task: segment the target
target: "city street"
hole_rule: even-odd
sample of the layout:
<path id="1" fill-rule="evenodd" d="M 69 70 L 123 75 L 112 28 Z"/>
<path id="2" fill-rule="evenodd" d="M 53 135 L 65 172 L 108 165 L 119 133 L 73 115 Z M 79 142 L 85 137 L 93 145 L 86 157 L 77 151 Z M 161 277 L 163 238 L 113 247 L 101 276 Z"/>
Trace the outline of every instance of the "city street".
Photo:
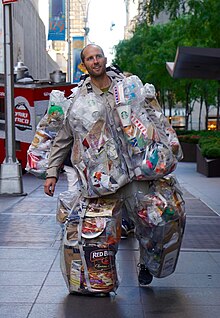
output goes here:
<path id="1" fill-rule="evenodd" d="M 196 164 L 181 162 L 175 172 L 177 178 L 183 190 L 187 216 L 186 229 L 177 266 L 175 273 L 165 278 L 159 279 L 155 278 L 150 286 L 146 288 L 139 288 L 137 279 L 138 247 L 137 241 L 132 236 L 121 241 L 117 259 L 119 274 L 121 282 L 116 295 L 112 294 L 108 297 L 98 297 L 70 295 L 66 286 L 60 270 L 60 257 L 59 252 L 61 232 L 61 227 L 56 221 L 56 213 L 57 197 L 59 193 L 67 189 L 67 182 L 63 173 L 57 185 L 56 193 L 53 198 L 46 196 L 43 191 L 43 181 L 29 174 L 23 176 L 24 191 L 27 195 L 19 196 L 0 196 L 0 318 L 104 318 L 201 318 L 218 318 L 220 310 L 220 194 L 220 178 L 208 178 L 196 172 Z"/>

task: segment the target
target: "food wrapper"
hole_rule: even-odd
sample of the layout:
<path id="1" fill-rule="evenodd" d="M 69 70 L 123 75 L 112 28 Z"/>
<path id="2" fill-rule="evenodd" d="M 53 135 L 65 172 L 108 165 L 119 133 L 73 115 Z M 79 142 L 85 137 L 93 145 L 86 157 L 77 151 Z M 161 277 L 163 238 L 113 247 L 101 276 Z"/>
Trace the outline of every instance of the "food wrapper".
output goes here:
<path id="1" fill-rule="evenodd" d="M 70 114 L 68 118 L 71 126 L 74 132 L 73 156 L 72 159 L 73 163 L 78 171 L 82 193 L 86 197 L 98 197 L 115 193 L 120 188 L 129 182 L 129 177 L 127 167 L 122 153 L 119 149 L 118 139 L 116 130 L 110 122 L 110 120 L 106 106 L 101 98 L 93 93 L 90 93 L 85 96 L 80 96 L 74 103 L 70 111 Z"/>
<path id="2" fill-rule="evenodd" d="M 90 93 L 82 97 L 81 95 L 74 101 L 74 105 L 73 106 L 70 110 L 69 118 L 71 126 L 73 126 L 74 130 L 82 132 L 83 131 L 89 131 L 92 129 L 93 125 L 97 123 L 99 121 L 106 121 L 105 105 L 103 103 L 102 98 L 98 96 L 93 93 Z"/>
<path id="3" fill-rule="evenodd" d="M 53 90 L 50 95 L 50 98 L 47 112 L 37 125 L 36 131 L 32 142 L 27 152 L 27 164 L 25 170 L 30 173 L 40 178 L 45 179 L 46 175 L 46 170 L 48 166 L 48 161 L 50 150 L 52 146 L 52 143 L 59 130 L 62 128 L 63 122 L 71 101 L 64 97 L 64 92 L 57 90 Z"/>
<path id="4" fill-rule="evenodd" d="M 147 83 L 144 85 L 143 92 L 144 90 L 143 94 L 144 94 L 146 98 L 153 99 L 157 98 L 156 97 L 156 91 L 154 85 Z"/>
<path id="5" fill-rule="evenodd" d="M 126 77 L 121 81 L 114 87 L 114 95 L 116 103 L 116 105 L 132 105 L 132 107 L 138 107 L 139 109 L 139 104 L 144 101 L 145 97 L 144 92 L 144 87 L 141 81 L 136 75 L 133 75 L 129 77 Z"/>
<path id="6" fill-rule="evenodd" d="M 119 116 L 119 120 L 123 133 L 121 138 L 123 143 L 127 144 L 127 151 L 131 161 L 131 165 L 134 175 L 133 179 L 140 180 L 153 180 L 158 179 L 172 173 L 175 169 L 178 161 L 182 159 L 182 150 L 175 131 L 169 123 L 167 119 L 163 114 L 160 106 L 156 98 L 156 92 L 154 86 L 148 83 L 143 86 L 140 80 L 135 75 L 124 79 L 114 87 L 114 93 L 116 105 L 116 110 Z M 131 107 L 131 111 L 121 112 L 122 107 L 126 109 L 125 107 Z"/>
<path id="7" fill-rule="evenodd" d="M 69 247 L 65 245 L 61 248 L 63 248 L 63 252 L 65 259 L 65 270 L 66 274 L 64 277 L 68 287 L 70 293 L 89 294 L 97 294 L 104 293 L 115 292 L 118 287 L 119 282 L 118 282 L 116 262 L 115 257 L 116 253 L 113 247 L 105 246 L 107 247 L 85 246 L 83 248 L 85 261 L 86 263 L 86 270 L 84 266 L 83 267 L 80 251 L 77 247 Z"/>
<path id="8" fill-rule="evenodd" d="M 145 153 L 141 166 L 141 172 L 142 170 L 144 176 L 157 179 L 166 175 L 172 172 L 176 168 L 177 160 L 174 160 L 171 149 L 164 144 L 159 142 L 154 142 L 146 146 Z"/>
<path id="9" fill-rule="evenodd" d="M 66 191 L 62 192 L 59 194 L 57 202 L 56 219 L 60 224 L 64 224 L 67 220 L 68 217 L 71 213 L 75 206 L 78 202 L 80 195 L 80 193 L 76 187 L 76 191 Z"/>
<path id="10" fill-rule="evenodd" d="M 136 230 L 136 234 L 140 241 L 143 251 L 144 262 L 152 275 L 159 278 L 168 276 L 175 271 L 184 231 L 186 218 L 185 210 L 185 206 L 179 186 L 175 178 L 171 176 L 168 176 L 152 183 L 149 194 L 143 196 L 140 192 L 137 196 L 137 201 Z"/>
<path id="11" fill-rule="evenodd" d="M 46 170 L 48 166 L 48 162 L 49 152 L 47 151 L 39 151 L 29 148 L 28 152 L 27 153 L 27 161 L 26 170 L 31 173 L 37 177 L 41 179 L 45 179 L 46 175 Z"/>
<path id="12" fill-rule="evenodd" d="M 91 294 L 115 292 L 118 287 L 119 283 L 117 272 L 116 255 L 121 234 L 121 201 L 116 199 L 112 200 L 101 198 L 96 199 L 90 199 L 86 201 L 81 199 L 78 201 L 65 223 L 64 234 L 61 246 L 61 270 L 70 293 Z M 84 215 L 81 214 L 84 209 Z"/>

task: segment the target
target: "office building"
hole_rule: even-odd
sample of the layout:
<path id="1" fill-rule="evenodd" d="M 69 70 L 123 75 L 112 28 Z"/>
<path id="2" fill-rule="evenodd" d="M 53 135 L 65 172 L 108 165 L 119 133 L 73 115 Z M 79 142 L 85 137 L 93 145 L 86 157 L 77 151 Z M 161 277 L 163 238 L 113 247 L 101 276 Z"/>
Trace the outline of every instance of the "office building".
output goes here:
<path id="1" fill-rule="evenodd" d="M 22 61 L 28 68 L 30 73 L 34 79 L 44 79 L 49 78 L 49 73 L 59 68 L 56 62 L 51 58 L 46 50 L 46 40 L 45 27 L 43 21 L 39 18 L 38 4 L 38 0 L 20 0 L 11 4 L 12 10 L 13 39 L 13 53 L 14 65 L 16 65 L 18 61 Z M 3 11 L 3 6 L 1 1 L 0 6 L 0 73 L 4 73 L 4 48 Z"/>

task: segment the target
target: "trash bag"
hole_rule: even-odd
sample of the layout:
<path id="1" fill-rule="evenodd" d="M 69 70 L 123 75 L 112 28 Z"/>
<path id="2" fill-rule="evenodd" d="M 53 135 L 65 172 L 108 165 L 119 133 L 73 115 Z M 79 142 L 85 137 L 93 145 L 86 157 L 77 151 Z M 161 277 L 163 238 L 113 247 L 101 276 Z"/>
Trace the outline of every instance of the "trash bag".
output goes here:
<path id="1" fill-rule="evenodd" d="M 117 270 L 116 255 L 121 235 L 121 200 L 111 200 L 103 198 L 91 199 L 85 199 L 79 198 L 67 219 L 64 227 L 64 231 L 61 246 L 61 270 L 70 293 L 89 294 L 95 294 L 115 292 L 119 284 L 119 280 Z"/>
<path id="2" fill-rule="evenodd" d="M 178 162 L 182 157 L 182 150 L 175 131 L 169 123 L 167 119 L 163 114 L 155 95 L 155 87 L 151 84 L 143 84 L 137 76 L 133 75 L 125 79 L 115 85 L 114 92 L 116 107 L 122 132 L 121 137 L 122 143 L 127 146 L 127 151 L 129 155 L 131 162 L 130 170 L 133 170 L 133 179 L 140 180 L 153 180 L 158 179 L 174 171 Z"/>
<path id="3" fill-rule="evenodd" d="M 57 90 L 53 90 L 50 95 L 49 104 L 47 112 L 40 121 L 37 126 L 35 134 L 32 142 L 27 152 L 27 162 L 25 170 L 39 178 L 44 179 L 46 178 L 46 170 L 48 166 L 48 160 L 53 141 L 58 132 L 61 128 L 68 109 L 71 101 L 64 96 L 64 92 Z"/>
<path id="4" fill-rule="evenodd" d="M 152 183 L 149 194 L 145 195 L 141 193 L 137 193 L 136 223 L 136 234 L 142 247 L 144 261 L 151 274 L 155 277 L 161 278 L 171 275 L 175 270 L 177 263 L 185 227 L 186 218 L 185 205 L 179 186 L 176 180 L 173 176 L 168 176 Z"/>

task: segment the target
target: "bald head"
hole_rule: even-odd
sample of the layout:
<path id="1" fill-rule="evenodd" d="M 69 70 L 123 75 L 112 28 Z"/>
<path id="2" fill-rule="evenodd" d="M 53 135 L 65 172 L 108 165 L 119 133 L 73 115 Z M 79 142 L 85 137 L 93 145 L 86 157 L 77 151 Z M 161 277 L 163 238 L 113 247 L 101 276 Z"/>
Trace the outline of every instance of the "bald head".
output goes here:
<path id="1" fill-rule="evenodd" d="M 98 45 L 94 44 L 89 44 L 87 45 L 82 49 L 81 54 L 81 60 L 84 64 L 85 57 L 84 52 L 89 48 L 94 47 L 92 48 L 97 48 L 99 49 L 101 54 L 104 56 L 104 52 L 102 48 Z"/>

